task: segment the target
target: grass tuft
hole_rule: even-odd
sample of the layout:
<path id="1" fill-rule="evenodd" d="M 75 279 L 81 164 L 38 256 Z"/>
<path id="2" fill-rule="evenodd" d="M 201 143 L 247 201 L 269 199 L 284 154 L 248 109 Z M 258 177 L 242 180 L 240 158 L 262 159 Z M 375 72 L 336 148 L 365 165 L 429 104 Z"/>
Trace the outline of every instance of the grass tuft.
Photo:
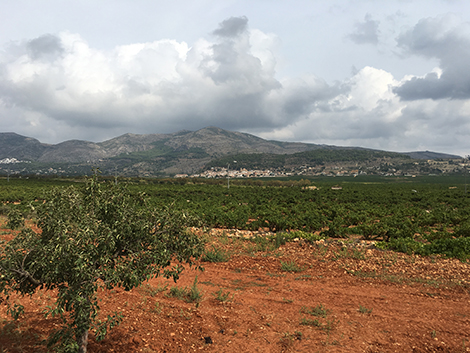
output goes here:
<path id="1" fill-rule="evenodd" d="M 299 272 L 303 271 L 303 268 L 300 267 L 293 261 L 286 262 L 280 261 L 281 266 L 281 270 L 287 272 Z"/>
<path id="2" fill-rule="evenodd" d="M 207 262 L 217 263 L 229 261 L 230 257 L 229 253 L 214 246 L 212 246 L 212 250 L 206 250 L 202 257 L 202 261 Z"/>
<path id="3" fill-rule="evenodd" d="M 197 286 L 197 276 L 196 276 L 192 286 L 189 289 L 186 287 L 181 288 L 176 286 L 170 288 L 169 293 L 166 295 L 169 297 L 174 297 L 187 302 L 196 302 L 196 303 L 200 302 L 203 296 L 202 292 Z"/>

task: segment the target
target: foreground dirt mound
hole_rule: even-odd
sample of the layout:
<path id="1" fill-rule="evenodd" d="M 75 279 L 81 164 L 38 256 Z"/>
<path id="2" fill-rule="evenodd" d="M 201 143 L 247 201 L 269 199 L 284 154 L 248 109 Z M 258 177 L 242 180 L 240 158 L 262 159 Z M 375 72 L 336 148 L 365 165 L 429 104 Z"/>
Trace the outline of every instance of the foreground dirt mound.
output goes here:
<path id="1" fill-rule="evenodd" d="M 371 249 L 337 245 L 310 244 L 299 242 L 286 244 L 276 249 L 264 242 L 235 238 L 211 236 L 208 246 L 212 260 L 223 260 L 224 255 L 229 256 L 228 262 L 203 262 L 205 271 L 186 270 L 177 284 L 164 279 L 155 279 L 130 292 L 119 289 L 100 292 L 102 317 L 116 311 L 123 313 L 122 325 L 113 329 L 104 341 L 96 342 L 92 337 L 89 346 L 90 352 L 309 352 L 470 352 L 470 266 L 459 261 L 439 258 L 425 258 Z M 4 305 L 1 312 L 0 352 L 47 352 L 42 342 L 60 322 L 56 319 L 45 319 L 42 310 L 53 302 L 54 293 L 40 292 L 33 297 L 17 298 L 25 307 L 25 312 L 16 323 L 6 316 Z"/>

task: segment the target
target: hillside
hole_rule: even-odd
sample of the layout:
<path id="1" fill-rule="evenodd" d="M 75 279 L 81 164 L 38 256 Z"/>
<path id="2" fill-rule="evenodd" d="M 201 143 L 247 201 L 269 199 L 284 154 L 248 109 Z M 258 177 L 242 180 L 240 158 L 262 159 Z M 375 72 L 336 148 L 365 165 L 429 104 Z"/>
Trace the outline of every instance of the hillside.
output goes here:
<path id="1" fill-rule="evenodd" d="M 282 165 L 285 168 L 295 168 L 299 166 L 315 166 L 338 162 L 342 162 L 346 163 L 350 162 L 361 163 L 379 159 L 400 159 L 408 162 L 412 157 L 398 153 L 360 149 L 323 148 L 315 150 L 290 154 L 241 154 L 226 156 L 222 158 L 214 160 L 207 164 L 206 168 L 219 167 L 225 166 L 235 160 L 236 162 L 236 168 L 259 169 L 275 169 Z"/>
<path id="2" fill-rule="evenodd" d="M 11 132 L 5 133 L 0 133 L 0 159 L 9 158 L 15 158 L 19 160 L 27 160 L 31 161 L 39 159 L 42 155 L 50 146 L 42 143 L 35 139 L 19 135 Z"/>
<path id="3" fill-rule="evenodd" d="M 245 133 L 228 131 L 215 127 L 209 127 L 195 131 L 185 130 L 169 134 L 127 134 L 99 143 L 77 140 L 66 141 L 52 145 L 45 144 L 35 139 L 12 133 L 0 133 L 0 161 L 5 160 L 0 169 L 9 173 L 77 175 L 90 173 L 92 168 L 99 167 L 104 174 L 112 175 L 153 177 L 158 176 L 172 176 L 178 174 L 194 174 L 211 167 L 225 165 L 234 159 L 240 161 L 236 168 L 299 168 L 304 165 L 337 162 L 360 162 L 383 159 L 410 160 L 410 158 L 443 159 L 460 157 L 431 152 L 395 153 L 358 148 L 332 146 L 293 142 L 270 141 Z"/>

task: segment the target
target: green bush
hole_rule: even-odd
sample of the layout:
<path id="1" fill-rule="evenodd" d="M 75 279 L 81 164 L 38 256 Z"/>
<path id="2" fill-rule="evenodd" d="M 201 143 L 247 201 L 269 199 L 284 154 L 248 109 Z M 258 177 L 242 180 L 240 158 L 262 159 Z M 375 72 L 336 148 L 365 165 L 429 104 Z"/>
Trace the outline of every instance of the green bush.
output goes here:
<path id="1" fill-rule="evenodd" d="M 410 255 L 414 253 L 417 254 L 424 254 L 424 244 L 415 240 L 411 238 L 405 237 L 407 238 L 394 238 L 387 242 L 381 242 L 377 243 L 377 247 L 384 249 L 392 250 L 405 253 Z"/>
<path id="2" fill-rule="evenodd" d="M 467 261 L 470 257 L 470 237 L 459 237 L 461 238 L 456 238 L 438 239 L 431 243 L 424 246 L 424 251 L 426 255 L 435 254 L 443 254 L 449 257 L 457 258 L 463 261 Z"/>
<path id="3" fill-rule="evenodd" d="M 23 214 L 16 208 L 11 208 L 8 213 L 8 221 L 6 226 L 10 229 L 18 229 L 24 226 L 25 222 L 25 220 Z"/>
<path id="4" fill-rule="evenodd" d="M 455 232 L 455 236 L 460 237 L 470 237 L 470 221 L 463 222 L 460 226 L 456 227 Z"/>
<path id="5" fill-rule="evenodd" d="M 390 240 L 390 242 L 381 242 L 376 244 L 379 248 L 397 251 L 409 254 L 415 254 L 427 256 L 434 254 L 442 254 L 448 257 L 460 259 L 462 261 L 467 261 L 470 257 L 470 238 L 466 237 L 462 237 L 458 238 L 440 238 L 426 244 L 412 239 L 413 238 L 398 238 Z"/>
<path id="6" fill-rule="evenodd" d="M 101 183 L 95 175 L 82 188 L 70 187 L 53 189 L 46 196 L 46 202 L 36 207 L 37 226 L 42 230 L 39 234 L 25 227 L 16 237 L 0 249 L 0 295 L 7 299 L 11 292 L 33 295 L 38 288 L 57 291 L 56 304 L 47 310 L 47 315 L 60 316 L 63 326 L 49 336 L 48 344 L 52 348 L 64 351 L 86 353 L 89 330 L 94 330 L 97 339 L 102 339 L 108 330 L 120 322 L 121 314 L 116 312 L 103 321 L 98 320 L 99 306 L 97 291 L 101 288 L 111 289 L 118 286 L 129 290 L 149 279 L 160 275 L 177 280 L 184 268 L 181 264 L 170 267 L 173 260 L 192 265 L 202 254 L 204 247 L 203 241 L 187 229 L 192 220 L 189 215 L 169 208 L 161 209 L 151 208 L 144 193 L 132 194 L 123 186 Z M 18 214 L 14 214 L 15 225 L 21 220 Z M 13 308 L 13 314 L 18 313 L 22 308 Z M 190 297 L 198 297 L 195 290 Z"/>
<path id="7" fill-rule="evenodd" d="M 296 231 L 284 232 L 280 232 L 276 233 L 276 234 L 273 239 L 274 239 L 276 247 L 283 245 L 287 242 L 293 241 L 295 239 L 302 239 L 311 243 L 323 239 L 325 239 L 325 237 L 320 235 L 316 235 L 313 233 L 303 231 L 299 230 L 294 230 Z M 279 246 L 277 245 L 280 244 Z"/>

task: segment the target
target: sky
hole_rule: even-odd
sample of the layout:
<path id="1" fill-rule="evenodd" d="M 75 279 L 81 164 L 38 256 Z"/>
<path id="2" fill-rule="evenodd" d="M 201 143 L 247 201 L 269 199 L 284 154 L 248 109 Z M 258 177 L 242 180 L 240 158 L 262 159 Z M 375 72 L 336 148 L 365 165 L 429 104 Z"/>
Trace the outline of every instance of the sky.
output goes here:
<path id="1" fill-rule="evenodd" d="M 344 146 L 354 146 L 401 152 L 428 150 L 465 156 L 470 154 L 470 0 L 105 0 L 1 0 L 0 5 L 0 132 L 13 132 L 53 144 L 73 139 L 100 142 L 127 133 L 143 134 L 176 132 L 214 126 L 233 131 L 247 132 L 266 139 Z"/>

